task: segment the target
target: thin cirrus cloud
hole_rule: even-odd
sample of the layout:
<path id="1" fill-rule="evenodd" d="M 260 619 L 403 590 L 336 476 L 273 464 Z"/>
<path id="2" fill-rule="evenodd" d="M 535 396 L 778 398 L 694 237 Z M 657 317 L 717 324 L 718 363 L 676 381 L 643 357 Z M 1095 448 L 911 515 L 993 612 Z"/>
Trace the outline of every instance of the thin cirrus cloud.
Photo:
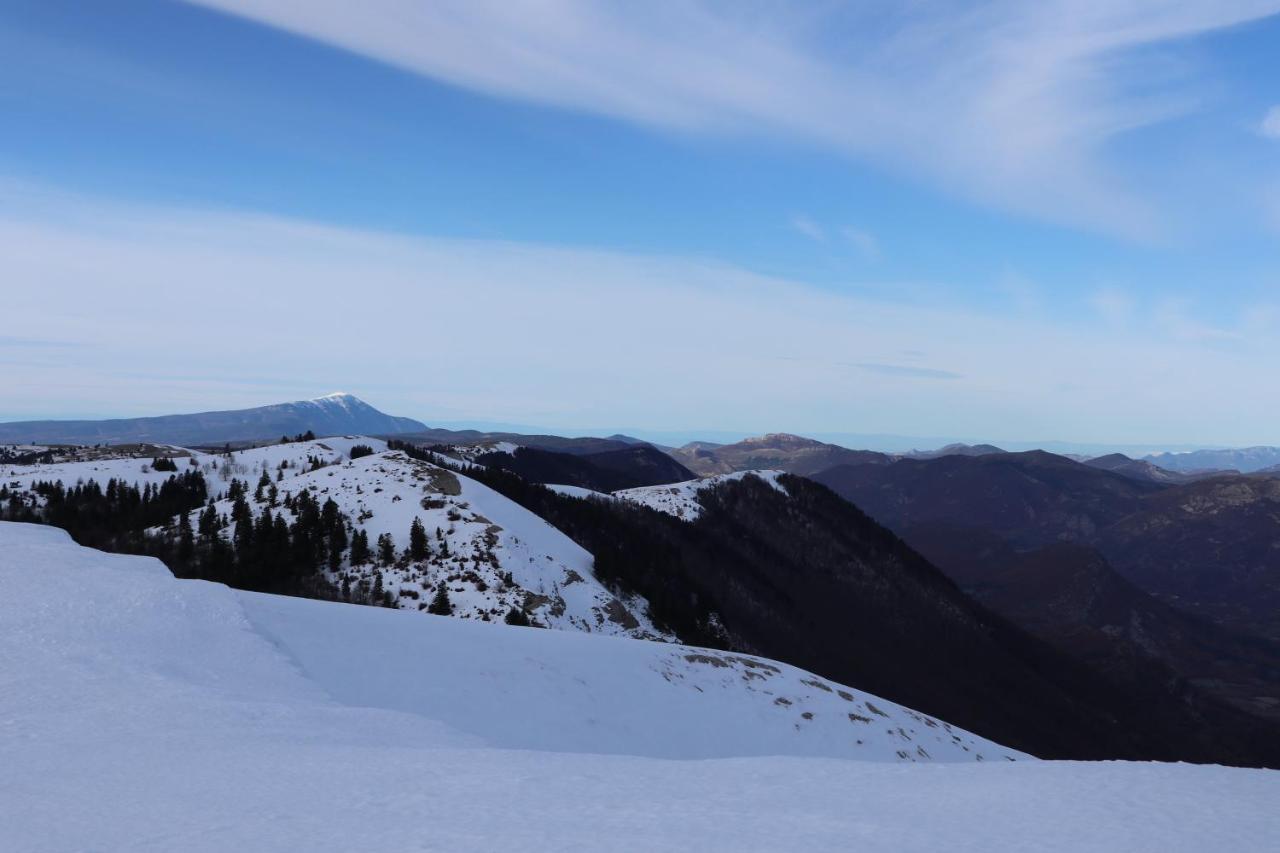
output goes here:
<path id="1" fill-rule="evenodd" d="M 1135 189 L 1122 189 L 1107 168 L 1106 145 L 1118 134 L 1194 110 L 1198 94 L 1193 81 L 1170 75 L 1170 63 L 1158 61 L 1158 51 L 1176 52 L 1192 38 L 1280 12 L 1280 0 L 1075 0 L 836 4 L 594 2 L 590 0 L 384 0 L 368 3 L 320 0 L 188 0 L 479 92 L 594 113 L 677 132 L 780 137 L 815 145 L 891 168 L 984 204 L 1053 221 L 1135 237 L 1148 237 L 1160 228 L 1154 209 Z"/>
<path id="2" fill-rule="evenodd" d="M 1259 128 L 1260 133 L 1264 136 L 1271 139 L 1280 140 L 1280 104 L 1270 108 L 1264 116 Z"/>
<path id="3" fill-rule="evenodd" d="M 812 219 L 803 215 L 798 214 L 792 216 L 790 222 L 791 228 L 808 239 L 818 242 L 824 242 L 827 236 L 826 229 Z"/>
<path id="4" fill-rule="evenodd" d="M 27 349 L 58 349 L 83 346 L 81 343 L 61 340 L 36 339 L 14 336 L 0 335 L 0 349 L 18 350 Z"/>
<path id="5" fill-rule="evenodd" d="M 869 232 L 853 226 L 843 226 L 840 230 L 841 236 L 865 258 L 869 260 L 874 260 L 880 258 L 880 250 L 879 241 Z"/>
<path id="6" fill-rule="evenodd" d="M 885 375 L 901 377 L 942 380 L 954 380 L 963 378 L 961 374 L 945 370 L 887 363 L 862 362 L 851 365 L 864 370 Z"/>
<path id="7" fill-rule="evenodd" d="M 829 228 L 809 217 L 802 214 L 794 214 L 789 221 L 791 229 L 815 243 L 827 243 L 829 234 L 838 237 L 840 241 L 856 250 L 864 259 L 875 260 L 880 258 L 880 245 L 875 236 L 866 230 L 853 226 L 845 225 Z"/>

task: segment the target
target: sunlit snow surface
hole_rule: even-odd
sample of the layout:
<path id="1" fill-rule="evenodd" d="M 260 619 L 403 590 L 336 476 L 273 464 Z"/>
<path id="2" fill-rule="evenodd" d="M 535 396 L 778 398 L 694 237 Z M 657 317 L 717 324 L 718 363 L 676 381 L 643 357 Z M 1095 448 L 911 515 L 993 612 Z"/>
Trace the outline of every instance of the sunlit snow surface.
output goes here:
<path id="1" fill-rule="evenodd" d="M 1280 773 L 1182 765 L 1006 761 L 1006 750 L 894 705 L 773 662 L 652 642 L 470 622 L 388 610 L 236 592 L 212 583 L 174 580 L 158 562 L 80 549 L 56 529 L 5 523 L 0 532 L 0 850 L 637 850 L 670 849 L 737 850 L 1265 850 L 1279 834 Z M 899 726 L 935 760 L 901 760 Z M 847 716 L 869 711 L 870 723 Z"/>

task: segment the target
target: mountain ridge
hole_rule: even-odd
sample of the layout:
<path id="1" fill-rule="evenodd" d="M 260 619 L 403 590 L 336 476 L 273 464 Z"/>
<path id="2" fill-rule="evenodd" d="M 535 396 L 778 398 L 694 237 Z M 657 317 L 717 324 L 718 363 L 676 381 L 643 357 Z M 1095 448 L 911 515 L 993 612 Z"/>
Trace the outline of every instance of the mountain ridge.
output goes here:
<path id="1" fill-rule="evenodd" d="M 770 433 L 761 436 L 749 437 L 733 444 L 718 445 L 706 442 L 693 442 L 666 452 L 688 469 L 702 476 L 766 469 L 779 470 L 801 475 L 808 475 L 838 464 L 888 462 L 891 456 L 873 451 L 856 450 L 789 433 Z"/>
<path id="2" fill-rule="evenodd" d="M 23 444 L 114 444 L 148 442 L 192 446 L 248 441 L 275 440 L 282 436 L 311 432 L 316 435 L 371 435 L 396 434 L 427 428 L 415 419 L 387 415 L 351 394 L 336 392 L 316 398 L 249 408 L 131 418 L 96 420 L 43 420 L 0 423 L 0 443 Z"/>

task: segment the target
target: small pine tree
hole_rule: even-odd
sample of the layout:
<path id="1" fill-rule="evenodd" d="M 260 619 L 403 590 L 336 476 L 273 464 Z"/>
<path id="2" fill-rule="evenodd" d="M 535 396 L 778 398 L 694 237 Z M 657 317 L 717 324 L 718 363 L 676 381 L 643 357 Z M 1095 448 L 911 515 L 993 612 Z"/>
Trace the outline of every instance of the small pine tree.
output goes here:
<path id="1" fill-rule="evenodd" d="M 189 514 L 183 511 L 179 516 L 179 535 L 178 558 L 184 562 L 189 561 L 194 553 L 194 536 Z"/>
<path id="2" fill-rule="evenodd" d="M 378 560 L 383 565 L 390 565 L 395 562 L 396 556 L 395 544 L 392 536 L 388 533 L 384 533 L 379 535 L 377 542 L 378 552 Z"/>
<path id="3" fill-rule="evenodd" d="M 358 529 L 353 532 L 351 537 L 350 556 L 352 565 L 361 565 L 369 561 L 370 557 L 370 552 L 367 532 L 363 529 Z"/>
<path id="4" fill-rule="evenodd" d="M 529 626 L 529 620 L 526 614 L 518 608 L 512 607 L 507 613 L 504 618 L 504 622 L 509 625 L 524 626 Z"/>
<path id="5" fill-rule="evenodd" d="M 415 517 L 410 528 L 409 541 L 410 558 L 415 561 L 425 560 L 429 555 L 427 534 L 424 525 L 419 517 Z"/>
<path id="6" fill-rule="evenodd" d="M 453 607 L 449 597 L 446 583 L 442 582 L 437 587 L 437 589 L 427 609 L 427 613 L 438 615 L 451 615 L 453 611 Z"/>
<path id="7" fill-rule="evenodd" d="M 264 470 L 260 477 L 255 490 L 254 497 L 257 502 L 262 502 L 264 499 L 264 494 L 266 489 L 271 486 L 271 481 L 268 473 Z"/>
<path id="8" fill-rule="evenodd" d="M 198 531 L 201 537 L 206 540 L 211 539 L 216 535 L 220 524 L 219 517 L 212 497 L 198 519 Z"/>

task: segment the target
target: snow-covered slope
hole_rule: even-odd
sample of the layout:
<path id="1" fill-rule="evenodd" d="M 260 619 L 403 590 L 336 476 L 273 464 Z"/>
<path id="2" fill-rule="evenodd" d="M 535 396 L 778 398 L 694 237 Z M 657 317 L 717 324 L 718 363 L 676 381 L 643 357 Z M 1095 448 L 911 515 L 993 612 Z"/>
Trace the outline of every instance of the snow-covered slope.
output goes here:
<path id="1" fill-rule="evenodd" d="M 378 609 L 323 602 L 302 609 L 290 598 L 245 593 L 244 610 L 260 632 L 290 654 L 308 676 L 340 702 L 420 713 L 498 746 L 559 751 L 634 754 L 668 758 L 707 758 L 748 755 L 808 755 L 908 762 L 1010 760 L 1027 758 L 948 724 L 784 664 L 750 656 L 668 644 L 427 618 L 388 618 Z"/>
<path id="2" fill-rule="evenodd" d="M 699 500 L 699 493 L 725 482 L 739 480 L 745 477 L 758 477 L 781 491 L 785 491 L 777 479 L 786 472 L 774 470 L 755 470 L 715 475 L 675 484 L 643 487 L 621 490 L 613 493 L 614 497 L 652 508 L 688 521 L 697 519 L 703 510 Z"/>
<path id="3" fill-rule="evenodd" d="M 597 491 L 583 487 L 571 485 L 553 484 L 546 484 L 546 488 L 565 496 L 585 499 L 589 498 L 608 499 L 612 497 L 611 493 Z"/>
<path id="4" fill-rule="evenodd" d="M 1195 766 L 986 761 L 1007 751 L 893 705 L 768 661 L 647 642 L 417 616 L 390 610 L 241 593 L 207 582 L 174 580 L 157 561 L 82 550 L 53 528 L 0 523 L 0 701 L 0 848 L 16 850 L 619 850 L 664 849 L 747 850 L 1265 850 L 1277 838 L 1280 773 Z M 935 762 L 902 760 L 899 727 L 916 734 Z M 843 717 L 853 705 L 870 711 L 871 723 Z M 953 734 L 971 751 L 947 744 Z"/>
<path id="5" fill-rule="evenodd" d="M 204 475 L 209 490 L 216 496 L 225 494 L 231 479 L 248 480 L 251 487 L 264 470 L 274 477 L 279 470 L 289 477 L 305 471 L 317 460 L 327 465 L 348 459 L 352 448 L 357 445 L 366 445 L 377 451 L 386 450 L 386 442 L 360 436 L 339 436 L 312 441 L 276 444 L 224 454 L 212 454 L 178 448 L 168 449 L 179 472 L 195 467 Z M 74 454 L 78 460 L 28 465 L 0 464 L 0 483 L 14 489 L 30 489 L 35 482 L 60 482 L 69 487 L 80 481 L 95 480 L 102 485 L 112 478 L 140 486 L 147 484 L 158 485 L 173 476 L 173 472 L 153 469 L 151 465 L 153 454 L 111 447 L 98 449 L 63 450 L 63 454 Z"/>
<path id="6" fill-rule="evenodd" d="M 308 490 L 320 502 L 330 499 L 374 542 L 383 534 L 391 536 L 400 552 L 407 546 L 413 519 L 421 519 L 431 542 L 431 555 L 421 562 L 401 559 L 391 566 L 344 564 L 331 580 L 373 585 L 377 578 L 403 609 L 425 610 L 432 588 L 447 583 L 455 617 L 500 621 L 511 608 L 521 609 L 542 626 L 628 636 L 674 639 L 649 621 L 646 602 L 612 595 L 593 575 L 593 556 L 541 518 L 484 485 L 469 478 L 396 451 L 387 451 L 298 474 L 276 484 L 282 496 Z M 267 501 L 250 500 L 256 515 Z M 230 513 L 229 501 L 219 503 L 219 512 Z"/>
<path id="7" fill-rule="evenodd" d="M 175 580 L 156 559 L 107 554 L 78 546 L 57 528 L 0 522 L 0 583 L 11 594 L 0 610 L 23 652 L 36 656 L 13 664 L 34 676 L 43 667 L 55 680 L 64 669 L 121 682 L 167 678 L 207 696 L 229 693 L 239 699 L 380 709 L 415 715 L 448 728 L 450 743 L 481 743 L 496 747 L 689 758 L 759 755 L 809 755 L 880 761 L 1009 761 L 1028 757 L 914 711 L 780 663 L 756 657 L 664 643 L 464 621 L 370 607 L 237 591 L 208 582 Z M 43 606 L 41 590 L 59 589 L 65 607 Z"/>
<path id="8" fill-rule="evenodd" d="M 650 621 L 645 601 L 612 594 L 593 576 L 593 556 L 541 518 L 480 483 L 437 466 L 386 449 L 386 443 L 359 435 L 274 445 L 224 454 L 195 453 L 177 460 L 179 470 L 194 467 L 202 471 L 211 491 L 224 495 L 232 478 L 249 482 L 248 502 L 255 518 L 266 507 L 292 521 L 296 516 L 282 501 L 307 489 L 319 504 L 331 498 L 356 528 L 365 530 L 372 545 L 383 533 L 391 536 L 399 554 L 407 547 L 414 518 L 421 520 L 430 538 L 431 552 L 427 559 L 414 561 L 401 557 L 392 565 L 365 564 L 352 567 L 349 557 L 329 576 L 334 584 L 388 591 L 401 609 L 424 610 L 438 585 L 447 585 L 455 617 L 499 621 L 514 607 L 545 627 L 674 640 Z M 164 482 L 172 473 L 152 470 L 149 459 L 128 458 L 27 466 L 0 466 L 0 483 L 24 491 L 41 481 L 60 481 L 68 486 L 95 478 L 102 485 L 112 478 L 139 484 Z M 254 484 L 265 473 L 278 494 L 273 505 L 270 496 L 254 497 Z M 368 445 L 376 453 L 351 461 L 350 452 L 355 445 Z M 232 502 L 224 498 L 216 504 L 219 514 L 231 516 Z M 191 521 L 195 527 L 200 511 L 192 512 Z M 221 533 L 230 538 L 230 526 Z"/>

